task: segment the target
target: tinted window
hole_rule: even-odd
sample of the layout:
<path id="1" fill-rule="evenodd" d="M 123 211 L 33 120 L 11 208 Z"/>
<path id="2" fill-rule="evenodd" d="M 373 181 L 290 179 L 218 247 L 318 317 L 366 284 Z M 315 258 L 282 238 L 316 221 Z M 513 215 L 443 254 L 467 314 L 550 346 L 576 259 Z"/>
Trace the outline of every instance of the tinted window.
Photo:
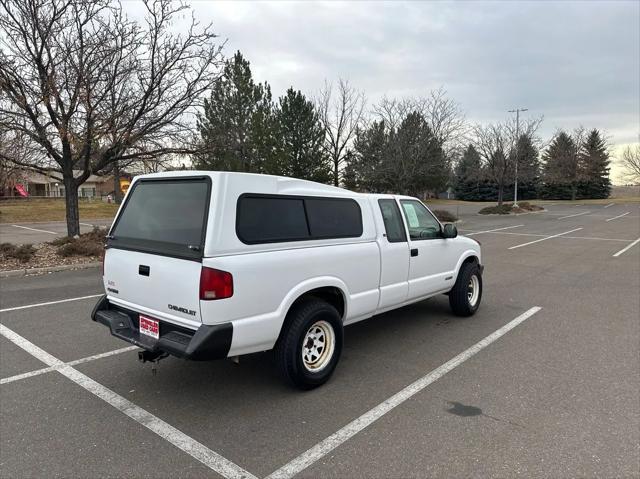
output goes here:
<path id="1" fill-rule="evenodd" d="M 248 196 L 239 198 L 237 212 L 237 233 L 240 239 L 247 243 L 286 241 L 309 239 L 309 233 L 305 215 L 303 199 L 284 197 L 280 198 L 274 197 L 259 197 Z"/>
<path id="2" fill-rule="evenodd" d="M 415 240 L 422 239 L 431 239 L 441 237 L 441 228 L 439 223 L 421 202 L 414 200 L 406 200 L 401 202 L 403 210 L 408 227 L 410 238 Z"/>
<path id="3" fill-rule="evenodd" d="M 119 216 L 111 234 L 115 239 L 110 242 L 110 246 L 121 246 L 138 247 L 142 249 L 159 250 L 167 249 L 173 252 L 184 252 L 191 256 L 195 246 L 196 253 L 202 245 L 209 197 L 209 181 L 205 179 L 193 179 L 191 180 L 142 180 L 135 184 L 126 201 L 123 211 Z"/>
<path id="4" fill-rule="evenodd" d="M 241 241 L 249 244 L 349 237 L 360 237 L 363 231 L 360 207 L 354 200 L 346 199 L 320 198 L 250 194 L 239 197 L 237 208 L 236 228 L 238 237 Z"/>
<path id="5" fill-rule="evenodd" d="M 389 199 L 381 199 L 378 201 L 385 226 L 387 240 L 390 242 L 407 242 L 406 235 L 399 209 L 395 200 Z"/>
<path id="6" fill-rule="evenodd" d="M 354 200 L 346 199 L 316 199 L 306 198 L 305 201 L 307 212 L 311 236 L 315 238 L 323 238 L 358 237 L 362 235 L 362 217 L 359 205 Z"/>

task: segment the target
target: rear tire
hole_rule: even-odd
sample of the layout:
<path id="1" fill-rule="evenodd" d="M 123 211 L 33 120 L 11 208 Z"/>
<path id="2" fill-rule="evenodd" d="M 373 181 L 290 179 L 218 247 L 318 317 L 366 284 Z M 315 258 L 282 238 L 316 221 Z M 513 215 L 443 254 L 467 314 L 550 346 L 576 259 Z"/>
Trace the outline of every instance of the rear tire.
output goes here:
<path id="1" fill-rule="evenodd" d="M 286 382 L 302 390 L 309 390 L 324 384 L 331 376 L 339 360 L 341 354 L 343 341 L 343 328 L 340 316 L 335 307 L 328 303 L 319 299 L 312 298 L 302 302 L 294 307 L 289 313 L 279 339 L 275 347 L 276 359 L 279 370 Z"/>
<path id="2" fill-rule="evenodd" d="M 451 309 L 455 315 L 466 317 L 471 316 L 476 312 L 479 307 L 482 296 L 482 278 L 479 266 L 475 263 L 465 263 L 462 267 L 459 273 L 455 284 L 449 294 L 449 301 Z"/>

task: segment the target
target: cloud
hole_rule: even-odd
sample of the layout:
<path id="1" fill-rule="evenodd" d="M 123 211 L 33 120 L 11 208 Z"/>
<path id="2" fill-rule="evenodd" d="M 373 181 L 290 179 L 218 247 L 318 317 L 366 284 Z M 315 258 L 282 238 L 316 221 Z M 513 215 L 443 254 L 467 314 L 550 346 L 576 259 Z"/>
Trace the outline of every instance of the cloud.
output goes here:
<path id="1" fill-rule="evenodd" d="M 446 2 L 256 2 L 194 1 L 192 5 L 197 18 L 204 23 L 213 22 L 215 31 L 228 41 L 225 52 L 227 56 L 240 49 L 251 62 L 254 75 L 259 81 L 269 81 L 275 96 L 281 95 L 290 86 L 314 95 L 326 79 L 346 78 L 375 102 L 382 96 L 419 95 L 441 86 L 460 104 L 471 121 L 503 121 L 511 108 L 526 107 L 532 116 L 544 115 L 545 119 L 541 133 L 548 138 L 558 128 L 572 129 L 580 125 L 604 129 L 615 144 L 636 142 L 640 131 L 640 1 L 548 2 L 544 1 Z"/>

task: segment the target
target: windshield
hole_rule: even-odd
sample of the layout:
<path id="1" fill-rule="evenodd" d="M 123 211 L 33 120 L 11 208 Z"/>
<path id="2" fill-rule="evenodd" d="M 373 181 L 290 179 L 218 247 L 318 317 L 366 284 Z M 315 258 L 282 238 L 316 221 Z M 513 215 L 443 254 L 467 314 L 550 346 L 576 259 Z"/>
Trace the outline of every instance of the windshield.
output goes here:
<path id="1" fill-rule="evenodd" d="M 195 178 L 197 179 L 141 180 L 135 184 L 112 230 L 108 245 L 110 247 L 141 250 L 155 253 L 191 257 L 200 257 L 203 245 L 210 190 L 210 180 L 206 178 Z"/>

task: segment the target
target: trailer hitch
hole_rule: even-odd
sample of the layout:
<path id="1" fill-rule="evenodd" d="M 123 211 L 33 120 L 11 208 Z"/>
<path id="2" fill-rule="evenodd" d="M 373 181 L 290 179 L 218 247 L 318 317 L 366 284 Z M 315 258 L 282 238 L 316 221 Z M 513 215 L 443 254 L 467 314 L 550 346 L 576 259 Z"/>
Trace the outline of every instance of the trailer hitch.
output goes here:
<path id="1" fill-rule="evenodd" d="M 146 362 L 150 362 L 152 366 L 152 374 L 155 376 L 157 373 L 157 366 L 160 360 L 165 358 L 169 356 L 169 354 L 163 351 L 151 351 L 143 350 L 138 352 L 138 357 L 140 362 L 144 363 Z"/>

